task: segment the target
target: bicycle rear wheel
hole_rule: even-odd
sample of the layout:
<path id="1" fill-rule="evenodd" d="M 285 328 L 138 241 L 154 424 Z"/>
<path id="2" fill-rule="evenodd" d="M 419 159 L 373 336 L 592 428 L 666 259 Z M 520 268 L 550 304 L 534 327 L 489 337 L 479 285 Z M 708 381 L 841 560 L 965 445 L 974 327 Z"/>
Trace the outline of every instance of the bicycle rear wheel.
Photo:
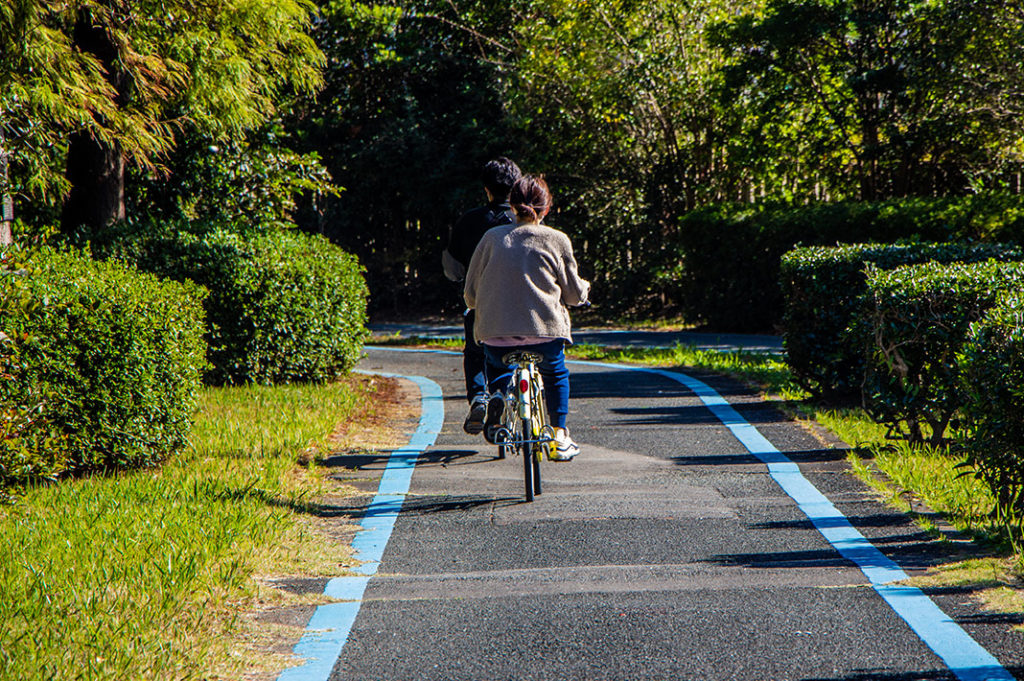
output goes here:
<path id="1" fill-rule="evenodd" d="M 528 440 L 532 439 L 531 435 L 532 431 L 532 426 L 531 419 L 527 418 L 522 418 L 522 433 L 521 444 L 519 445 L 522 456 L 524 468 L 524 481 L 526 502 L 532 502 L 534 499 L 535 492 L 534 481 L 534 467 L 536 460 L 533 454 L 533 446 Z"/>

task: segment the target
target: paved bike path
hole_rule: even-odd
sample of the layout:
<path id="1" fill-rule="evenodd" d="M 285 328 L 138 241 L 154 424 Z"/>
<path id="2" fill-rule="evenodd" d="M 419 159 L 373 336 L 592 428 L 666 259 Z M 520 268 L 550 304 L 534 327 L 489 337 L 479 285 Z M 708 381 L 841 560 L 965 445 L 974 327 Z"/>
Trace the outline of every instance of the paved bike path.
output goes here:
<path id="1" fill-rule="evenodd" d="M 331 679 L 951 679 L 956 678 L 869 586 L 863 573 L 836 552 L 734 436 L 688 389 L 665 377 L 622 369 L 573 365 L 570 425 L 584 452 L 576 462 L 543 465 L 544 493 L 534 504 L 522 503 L 521 466 L 517 460 L 494 461 L 494 448 L 462 432 L 461 363 L 458 355 L 371 350 L 361 369 L 425 376 L 439 383 L 446 397 L 445 425 L 436 442 L 417 462 L 409 491 L 375 576 L 368 582 L 357 617 Z M 935 546 L 897 515 L 883 509 L 843 470 L 842 453 L 829 449 L 753 396 L 723 380 L 705 376 L 776 447 L 801 464 L 805 474 L 878 547 L 912 571 L 936 559 Z M 968 632 L 995 652 L 1007 648 L 1005 624 L 974 615 Z M 948 614 L 975 610 L 953 593 L 936 598 Z M 358 472 L 371 483 L 383 466 L 370 463 Z M 1020 655 L 1003 663 L 1021 666 Z"/>
<path id="2" fill-rule="evenodd" d="M 593 344 L 605 346 L 650 348 L 654 347 L 669 348 L 679 344 L 705 350 L 726 351 L 746 350 L 760 352 L 781 353 L 783 348 L 782 338 L 778 335 L 722 333 L 687 331 L 660 331 L 626 330 L 579 327 L 572 330 L 574 342 L 578 344 Z M 368 326 L 372 333 L 387 336 L 393 335 L 406 338 L 415 337 L 446 339 L 464 337 L 464 326 L 442 325 L 430 323 L 375 323 Z"/>

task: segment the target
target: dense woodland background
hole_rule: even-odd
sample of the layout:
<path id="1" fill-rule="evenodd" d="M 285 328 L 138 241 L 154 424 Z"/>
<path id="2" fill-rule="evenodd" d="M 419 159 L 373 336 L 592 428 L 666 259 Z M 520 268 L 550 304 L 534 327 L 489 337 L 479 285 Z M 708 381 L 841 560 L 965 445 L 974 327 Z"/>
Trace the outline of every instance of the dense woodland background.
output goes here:
<path id="1" fill-rule="evenodd" d="M 459 290 L 441 277 L 439 255 L 454 219 L 483 200 L 475 170 L 495 154 L 512 155 L 526 171 L 546 174 L 555 193 L 556 210 L 548 221 L 572 235 L 585 275 L 595 280 L 597 308 L 610 315 L 677 314 L 681 304 L 660 280 L 684 275 L 663 262 L 696 210 L 795 207 L 818 202 L 871 202 L 958 197 L 1004 202 L 1022 192 L 1024 133 L 1024 5 L 1014 0 L 517 0 L 394 0 L 372 4 L 340 0 L 142 0 L 7 0 L 0 8 L 0 180 L 17 241 L 57 234 L 73 240 L 100 242 L 118 226 L 229 224 L 241 232 L 294 227 L 323 234 L 359 257 L 366 270 L 375 315 L 457 311 Z"/>

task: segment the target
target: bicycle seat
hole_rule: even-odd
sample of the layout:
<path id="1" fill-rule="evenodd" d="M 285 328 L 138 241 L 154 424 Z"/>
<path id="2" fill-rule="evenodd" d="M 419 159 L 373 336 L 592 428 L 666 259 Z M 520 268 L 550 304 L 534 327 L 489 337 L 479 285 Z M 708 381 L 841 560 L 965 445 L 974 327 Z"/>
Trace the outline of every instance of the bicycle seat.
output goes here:
<path id="1" fill-rule="evenodd" d="M 506 354 L 502 357 L 502 361 L 507 365 L 515 364 L 519 365 L 527 363 L 540 363 L 543 359 L 543 355 L 534 352 L 524 351 L 514 351 Z"/>

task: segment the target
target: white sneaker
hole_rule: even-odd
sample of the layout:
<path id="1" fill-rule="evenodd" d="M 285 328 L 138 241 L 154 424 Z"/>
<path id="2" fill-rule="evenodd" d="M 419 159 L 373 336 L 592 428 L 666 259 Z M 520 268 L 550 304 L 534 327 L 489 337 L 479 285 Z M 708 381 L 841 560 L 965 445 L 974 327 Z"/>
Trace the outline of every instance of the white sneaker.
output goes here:
<path id="1" fill-rule="evenodd" d="M 555 439 L 555 447 L 549 451 L 549 460 L 554 461 L 571 461 L 574 457 L 580 453 L 579 446 L 570 438 L 567 428 L 555 428 L 554 441 Z"/>

